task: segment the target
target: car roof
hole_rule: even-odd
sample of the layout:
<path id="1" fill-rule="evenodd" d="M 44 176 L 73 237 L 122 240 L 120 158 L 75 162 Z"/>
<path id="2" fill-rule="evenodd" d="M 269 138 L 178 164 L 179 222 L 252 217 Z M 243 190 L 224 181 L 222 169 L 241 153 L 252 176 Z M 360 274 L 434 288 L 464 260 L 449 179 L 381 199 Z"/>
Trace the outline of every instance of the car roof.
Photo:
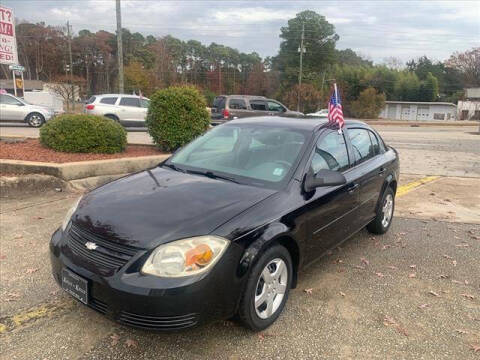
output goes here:
<path id="1" fill-rule="evenodd" d="M 98 97 L 129 97 L 140 98 L 140 96 L 139 95 L 127 94 L 100 94 L 98 95 L 93 95 L 91 96 Z M 142 98 L 147 98 L 143 96 L 142 96 Z"/>
<path id="2" fill-rule="evenodd" d="M 276 116 L 270 117 L 251 117 L 240 119 L 231 120 L 226 124 L 244 124 L 266 126 L 270 125 L 285 126 L 293 128 L 315 131 L 321 128 L 328 127 L 329 125 L 328 119 L 324 118 L 304 118 L 280 117 Z M 347 119 L 344 124 L 348 127 L 353 125 L 363 127 L 370 128 L 367 124 L 361 121 Z"/>
<path id="3" fill-rule="evenodd" d="M 238 95 L 232 94 L 234 95 L 219 95 L 215 97 L 219 98 L 217 97 L 233 98 L 231 97 L 239 98 L 256 99 L 254 98 L 261 99 L 266 99 L 266 97 L 265 96 L 249 95 Z"/>

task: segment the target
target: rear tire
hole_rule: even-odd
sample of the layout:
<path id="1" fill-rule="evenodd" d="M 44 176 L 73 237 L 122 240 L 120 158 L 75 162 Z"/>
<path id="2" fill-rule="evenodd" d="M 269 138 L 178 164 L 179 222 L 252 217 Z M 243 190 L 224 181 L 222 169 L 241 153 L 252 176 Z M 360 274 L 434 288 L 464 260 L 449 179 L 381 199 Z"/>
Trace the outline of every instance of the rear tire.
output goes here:
<path id="1" fill-rule="evenodd" d="M 27 116 L 26 120 L 30 127 L 38 128 L 40 127 L 45 123 L 45 119 L 43 115 L 39 113 L 32 113 Z"/>
<path id="2" fill-rule="evenodd" d="M 117 116 L 110 114 L 105 115 L 103 116 L 113 120 L 117 122 L 119 122 L 119 118 Z"/>
<path id="3" fill-rule="evenodd" d="M 383 234 L 387 232 L 392 223 L 395 205 L 395 195 L 392 188 L 388 187 L 385 191 L 377 211 L 377 214 L 373 221 L 367 225 L 367 230 L 374 234 Z"/>
<path id="4" fill-rule="evenodd" d="M 282 312 L 287 300 L 293 277 L 293 270 L 291 257 L 287 249 L 280 245 L 274 245 L 261 254 L 258 260 L 252 268 L 249 275 L 244 293 L 241 300 L 238 312 L 238 316 L 242 324 L 246 327 L 254 331 L 260 331 L 265 329 L 275 322 Z"/>

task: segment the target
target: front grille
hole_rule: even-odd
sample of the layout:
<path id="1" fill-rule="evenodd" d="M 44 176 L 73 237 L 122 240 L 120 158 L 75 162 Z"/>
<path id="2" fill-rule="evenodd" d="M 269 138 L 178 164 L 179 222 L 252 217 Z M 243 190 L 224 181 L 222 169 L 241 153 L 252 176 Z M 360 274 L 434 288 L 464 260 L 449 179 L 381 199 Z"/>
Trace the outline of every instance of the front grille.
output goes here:
<path id="1" fill-rule="evenodd" d="M 83 229 L 76 225 L 72 224 L 68 233 L 67 240 L 68 246 L 74 254 L 97 266 L 110 270 L 115 270 L 121 267 L 127 263 L 137 251 L 136 249 L 129 246 L 111 242 L 94 234 L 87 230 Z M 87 249 L 85 245 L 88 242 L 94 242 L 98 247 L 94 250 Z"/>
<path id="2" fill-rule="evenodd" d="M 107 304 L 100 300 L 93 298 L 92 297 L 88 303 L 88 306 L 97 311 L 100 313 L 105 315 L 107 311 Z"/>
<path id="3" fill-rule="evenodd" d="M 191 327 L 197 324 L 198 318 L 197 320 L 198 315 L 194 313 L 180 316 L 171 316 L 167 317 L 163 316 L 152 316 L 140 315 L 124 311 L 122 311 L 118 319 L 118 321 L 124 324 L 140 328 L 154 330 L 169 330 L 182 329 L 186 328 Z"/>

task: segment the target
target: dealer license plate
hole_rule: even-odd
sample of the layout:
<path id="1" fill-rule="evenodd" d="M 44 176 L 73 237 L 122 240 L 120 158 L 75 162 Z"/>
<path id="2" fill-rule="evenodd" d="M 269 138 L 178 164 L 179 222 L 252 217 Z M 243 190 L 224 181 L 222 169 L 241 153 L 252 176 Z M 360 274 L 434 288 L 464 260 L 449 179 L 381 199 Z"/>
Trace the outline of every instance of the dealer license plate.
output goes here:
<path id="1" fill-rule="evenodd" d="M 62 269 L 62 288 L 68 293 L 83 303 L 88 305 L 88 281 L 67 269 Z"/>

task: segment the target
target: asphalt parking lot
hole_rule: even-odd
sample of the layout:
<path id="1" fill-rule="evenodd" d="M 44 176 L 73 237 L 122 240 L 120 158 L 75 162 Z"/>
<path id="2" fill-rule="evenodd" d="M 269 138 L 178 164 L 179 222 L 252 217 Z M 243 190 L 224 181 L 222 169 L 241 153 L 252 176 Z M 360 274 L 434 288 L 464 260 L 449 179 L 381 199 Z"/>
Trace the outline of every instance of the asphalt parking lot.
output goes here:
<path id="1" fill-rule="evenodd" d="M 1 277 L 0 300 L 0 359 L 9 359 L 278 359 L 480 359 L 480 135 L 474 135 L 475 127 L 419 127 L 383 126 L 378 129 L 386 141 L 400 151 L 402 174 L 395 219 L 389 234 L 374 237 L 363 231 L 309 268 L 300 276 L 298 287 L 292 291 L 284 313 L 272 327 L 261 333 L 253 333 L 245 330 L 234 322 L 226 321 L 178 333 L 160 334 L 135 330 L 116 324 L 73 300 L 59 289 L 51 277 L 48 256 L 48 243 L 50 235 L 60 224 L 66 211 L 79 195 L 72 193 L 46 193 L 30 197 L 0 200 L 0 267 Z M 150 141 L 145 133 L 130 133 L 128 137 L 136 142 Z M 7 134 L 6 128 L 0 128 L 0 134 Z"/>

